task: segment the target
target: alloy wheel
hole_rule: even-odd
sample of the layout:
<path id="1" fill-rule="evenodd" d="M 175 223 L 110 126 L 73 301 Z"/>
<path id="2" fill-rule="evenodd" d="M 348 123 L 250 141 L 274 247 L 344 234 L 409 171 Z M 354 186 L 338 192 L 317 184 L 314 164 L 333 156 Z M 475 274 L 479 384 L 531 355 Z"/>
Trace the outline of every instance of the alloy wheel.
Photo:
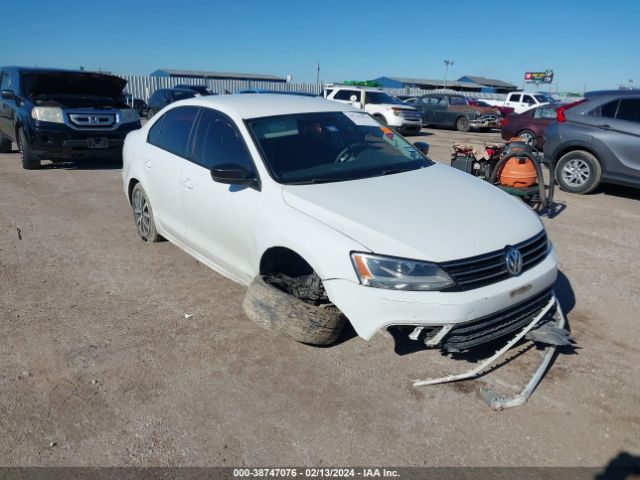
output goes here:
<path id="1" fill-rule="evenodd" d="M 133 199 L 133 212 L 137 230 L 142 238 L 146 240 L 148 239 L 150 232 L 150 215 L 148 203 L 144 195 L 141 191 L 137 190 L 134 194 Z"/>
<path id="2" fill-rule="evenodd" d="M 576 187 L 584 185 L 588 180 L 591 174 L 591 170 L 588 164 L 584 161 L 580 159 L 570 159 L 564 166 L 562 170 L 562 177 L 566 184 Z"/>

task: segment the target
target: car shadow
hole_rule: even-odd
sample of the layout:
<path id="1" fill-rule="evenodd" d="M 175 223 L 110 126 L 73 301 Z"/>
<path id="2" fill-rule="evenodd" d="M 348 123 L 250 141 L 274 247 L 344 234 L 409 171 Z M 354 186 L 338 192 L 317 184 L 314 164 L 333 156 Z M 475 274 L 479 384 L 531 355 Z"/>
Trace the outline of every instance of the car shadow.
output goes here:
<path id="1" fill-rule="evenodd" d="M 84 159 L 47 163 L 42 165 L 40 169 L 47 170 L 54 170 L 58 169 L 71 170 L 107 170 L 122 169 L 122 159 L 118 158 L 114 159 L 101 158 L 97 157 L 82 158 Z"/>
<path id="2" fill-rule="evenodd" d="M 621 197 L 634 200 L 640 200 L 640 189 L 626 186 L 615 185 L 611 184 L 606 184 L 601 186 L 597 189 L 595 193 L 603 194 L 609 196 L 614 196 Z"/>
<path id="3" fill-rule="evenodd" d="M 619 453 L 615 458 L 611 459 L 603 471 L 594 477 L 595 480 L 624 480 L 636 478 L 640 475 L 640 456 L 637 456 L 625 451 Z"/>

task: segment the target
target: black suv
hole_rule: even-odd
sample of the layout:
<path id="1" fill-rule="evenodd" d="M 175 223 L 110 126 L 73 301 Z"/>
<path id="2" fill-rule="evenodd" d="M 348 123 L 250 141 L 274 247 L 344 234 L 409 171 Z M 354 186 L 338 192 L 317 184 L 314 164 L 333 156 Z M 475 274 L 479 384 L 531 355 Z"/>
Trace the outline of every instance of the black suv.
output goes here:
<path id="1" fill-rule="evenodd" d="M 612 183 L 636 187 L 640 187 L 640 91 L 608 91 L 587 93 L 584 100 L 560 107 L 556 110 L 557 120 L 546 127 L 544 134 L 544 155 L 546 160 L 555 165 L 556 180 L 562 189 L 573 193 L 584 194 L 592 191 L 602 182 Z"/>
<path id="2" fill-rule="evenodd" d="M 189 89 L 181 89 L 176 88 L 172 89 L 158 89 L 152 94 L 148 101 L 147 114 L 147 118 L 152 118 L 152 116 L 167 105 L 179 100 L 196 97 L 198 93 Z"/>
<path id="3" fill-rule="evenodd" d="M 183 89 L 192 90 L 202 96 L 217 95 L 210 88 L 204 85 L 195 85 L 179 84 L 174 87 L 176 89 Z"/>
<path id="4" fill-rule="evenodd" d="M 0 72 L 0 152 L 10 152 L 12 140 L 17 143 L 24 169 L 34 169 L 40 166 L 42 157 L 56 162 L 94 156 L 121 157 L 123 143 L 127 133 L 141 127 L 138 114 L 121 101 L 120 97 L 127 81 L 115 76 L 89 72 L 17 67 L 1 67 Z"/>

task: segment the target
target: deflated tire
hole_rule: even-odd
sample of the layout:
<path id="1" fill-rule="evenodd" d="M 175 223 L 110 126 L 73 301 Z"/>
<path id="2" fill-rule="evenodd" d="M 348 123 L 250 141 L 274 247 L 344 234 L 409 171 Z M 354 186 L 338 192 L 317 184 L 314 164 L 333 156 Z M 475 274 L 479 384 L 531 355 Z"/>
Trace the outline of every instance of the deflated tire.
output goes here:
<path id="1" fill-rule="evenodd" d="M 277 288 L 266 281 L 264 275 L 255 278 L 249 286 L 243 302 L 243 309 L 248 318 L 259 325 L 279 334 L 290 337 L 299 342 L 316 345 L 327 345 L 336 341 L 342 330 L 346 319 L 339 309 L 332 304 L 316 305 L 304 301 Z"/>

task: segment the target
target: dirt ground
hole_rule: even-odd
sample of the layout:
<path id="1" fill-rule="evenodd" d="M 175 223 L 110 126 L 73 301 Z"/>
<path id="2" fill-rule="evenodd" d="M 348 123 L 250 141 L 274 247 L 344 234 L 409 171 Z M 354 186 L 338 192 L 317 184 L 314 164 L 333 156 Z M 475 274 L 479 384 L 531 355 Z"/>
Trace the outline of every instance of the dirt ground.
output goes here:
<path id="1" fill-rule="evenodd" d="M 415 350 L 383 331 L 367 343 L 347 330 L 338 344 L 328 348 L 307 347 L 259 328 L 245 318 L 240 308 L 245 289 L 218 275 L 167 242 L 148 245 L 138 239 L 122 188 L 119 165 L 101 162 L 61 164 L 36 171 L 22 170 L 17 152 L 0 156 L 0 464 L 7 466 L 44 465 L 88 465 L 344 466 L 348 465 L 441 466 L 602 466 L 623 452 L 640 456 L 640 328 L 640 191 L 608 186 L 589 196 L 556 195 L 564 208 L 555 218 L 544 220 L 558 253 L 562 272 L 557 287 L 578 345 L 575 351 L 562 353 L 525 407 L 494 413 L 482 401 L 478 391 L 489 386 L 508 393 L 525 383 L 539 356 L 533 349 L 479 380 L 413 389 L 412 380 L 468 369 L 473 358 L 456 361 L 436 351 Z M 435 160 L 446 162 L 453 142 L 499 140 L 499 135 L 423 129 Z M 479 216 L 489 206 L 468 204 Z"/>

